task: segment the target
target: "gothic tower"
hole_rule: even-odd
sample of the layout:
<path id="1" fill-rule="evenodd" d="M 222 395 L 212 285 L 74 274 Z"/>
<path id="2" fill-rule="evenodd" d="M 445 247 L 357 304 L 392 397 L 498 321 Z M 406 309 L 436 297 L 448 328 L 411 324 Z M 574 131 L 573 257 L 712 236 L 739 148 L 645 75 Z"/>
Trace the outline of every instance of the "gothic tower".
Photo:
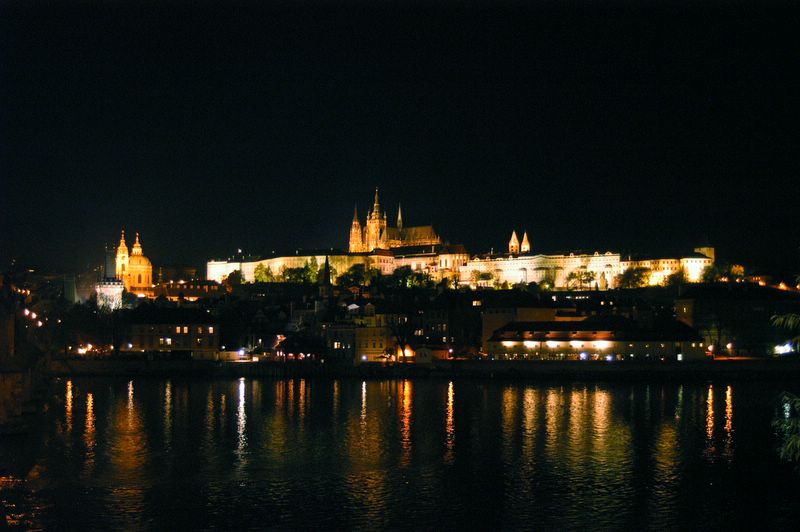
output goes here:
<path id="1" fill-rule="evenodd" d="M 362 228 L 358 218 L 357 205 L 354 209 L 354 215 L 351 226 L 349 242 L 349 252 L 359 252 L 364 251 Z"/>
<path id="2" fill-rule="evenodd" d="M 402 216 L 401 204 L 398 204 L 398 211 L 397 222 L 396 226 L 399 231 L 402 231 L 403 227 Z"/>
<path id="3" fill-rule="evenodd" d="M 366 226 L 365 245 L 365 251 L 371 251 L 377 248 L 385 247 L 387 220 L 385 213 L 381 214 L 378 191 L 376 186 L 373 208 L 368 217 Z"/>

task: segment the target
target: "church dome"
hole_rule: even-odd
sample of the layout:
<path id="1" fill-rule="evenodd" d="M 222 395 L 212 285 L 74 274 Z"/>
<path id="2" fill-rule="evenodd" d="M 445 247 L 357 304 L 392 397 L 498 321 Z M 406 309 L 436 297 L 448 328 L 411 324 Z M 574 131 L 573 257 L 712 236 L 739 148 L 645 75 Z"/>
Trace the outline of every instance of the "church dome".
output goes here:
<path id="1" fill-rule="evenodd" d="M 152 286 L 152 266 L 151 262 L 147 257 L 143 255 L 142 247 L 137 233 L 135 242 L 132 248 L 128 261 L 129 287 L 133 289 L 138 288 L 146 288 Z"/>
<path id="2" fill-rule="evenodd" d="M 151 262 L 146 256 L 142 255 L 132 255 L 129 259 L 129 270 L 132 271 L 138 267 L 147 268 L 152 268 Z"/>

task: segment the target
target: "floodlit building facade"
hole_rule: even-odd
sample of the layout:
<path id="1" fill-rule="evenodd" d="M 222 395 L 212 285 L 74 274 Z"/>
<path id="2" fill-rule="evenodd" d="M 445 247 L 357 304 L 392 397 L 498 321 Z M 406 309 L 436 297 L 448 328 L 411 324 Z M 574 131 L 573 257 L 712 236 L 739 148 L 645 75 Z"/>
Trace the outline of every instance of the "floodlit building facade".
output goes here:
<path id="1" fill-rule="evenodd" d="M 607 315 L 586 317 L 582 320 L 529 322 L 512 322 L 496 330 L 484 347 L 490 358 L 497 360 L 601 360 L 610 361 L 633 360 L 653 360 L 676 361 L 703 360 L 706 355 L 705 345 L 699 334 L 684 323 L 674 320 L 644 326 L 622 316 Z"/>
<path id="2" fill-rule="evenodd" d="M 117 248 L 116 259 L 116 277 L 121 280 L 126 290 L 140 297 L 146 297 L 151 295 L 153 286 L 152 277 L 152 265 L 149 259 L 143 254 L 143 250 L 139 238 L 139 234 L 136 233 L 135 242 L 129 254 L 129 251 L 125 241 L 125 234 L 123 229 L 121 236 L 120 242 Z"/>

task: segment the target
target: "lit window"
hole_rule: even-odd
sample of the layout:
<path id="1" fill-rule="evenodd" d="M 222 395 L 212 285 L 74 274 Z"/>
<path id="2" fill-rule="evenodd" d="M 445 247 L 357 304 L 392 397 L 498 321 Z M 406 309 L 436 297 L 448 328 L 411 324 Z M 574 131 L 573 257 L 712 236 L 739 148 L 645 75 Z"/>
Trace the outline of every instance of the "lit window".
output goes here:
<path id="1" fill-rule="evenodd" d="M 214 328 L 213 326 L 209 326 L 208 328 L 208 332 L 212 334 L 214 333 Z"/>
<path id="2" fill-rule="evenodd" d="M 176 334 L 180 334 L 180 326 L 176 326 L 175 328 L 176 330 Z"/>
<path id="3" fill-rule="evenodd" d="M 183 329 L 183 333 L 186 334 L 188 333 L 188 326 L 184 326 Z"/>
<path id="4" fill-rule="evenodd" d="M 161 337 L 159 339 L 159 345 L 164 345 L 164 339 L 165 338 Z"/>
<path id="5" fill-rule="evenodd" d="M 168 337 L 164 340 L 166 340 L 166 345 L 172 345 L 172 339 Z"/>

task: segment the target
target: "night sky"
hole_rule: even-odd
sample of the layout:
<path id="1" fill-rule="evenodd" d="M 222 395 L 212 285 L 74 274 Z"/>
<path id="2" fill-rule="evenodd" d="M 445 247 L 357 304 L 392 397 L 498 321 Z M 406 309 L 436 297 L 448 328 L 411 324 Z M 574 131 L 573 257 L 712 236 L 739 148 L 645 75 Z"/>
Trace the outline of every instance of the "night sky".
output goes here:
<path id="1" fill-rule="evenodd" d="M 363 217 L 378 185 L 392 224 L 400 201 L 406 225 L 433 224 L 444 238 L 476 252 L 505 248 L 512 228 L 528 231 L 534 251 L 603 250 L 672 253 L 710 242 L 724 259 L 787 273 L 799 272 L 798 188 L 800 11 L 784 5 L 691 3 L 691 9 L 655 3 L 646 9 L 622 3 L 475 4 L 266 2 L 211 4 L 84 2 L 69 5 L 27 1 L 0 3 L 0 260 L 4 269 L 10 259 L 59 271 L 77 270 L 101 259 L 103 243 L 117 240 L 120 228 L 141 233 L 145 252 L 156 265 L 197 264 L 240 248 L 255 254 L 288 248 L 345 247 L 355 201 Z"/>

